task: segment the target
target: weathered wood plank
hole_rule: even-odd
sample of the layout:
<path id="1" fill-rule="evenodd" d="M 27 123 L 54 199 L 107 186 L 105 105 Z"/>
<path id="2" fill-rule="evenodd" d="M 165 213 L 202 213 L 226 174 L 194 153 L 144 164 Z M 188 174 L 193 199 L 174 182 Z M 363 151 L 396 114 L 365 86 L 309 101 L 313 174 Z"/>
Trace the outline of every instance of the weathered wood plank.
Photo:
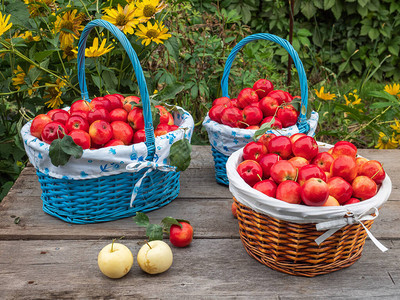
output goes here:
<path id="1" fill-rule="evenodd" d="M 365 247 L 362 258 L 352 266 L 326 275 L 310 278 L 291 276 L 270 269 L 248 256 L 239 240 L 223 239 L 225 240 L 195 239 L 189 248 L 172 248 L 174 255 L 174 263 L 167 272 L 154 276 L 143 273 L 136 264 L 136 254 L 140 247 L 135 239 L 123 241 L 133 252 L 135 259 L 134 265 L 129 274 L 120 280 L 110 280 L 101 274 L 97 265 L 97 255 L 101 248 L 109 242 L 105 240 L 71 241 L 5 241 L 0 244 L 0 278 L 2 285 L 0 292 L 1 299 L 37 299 L 91 298 L 112 299 L 127 298 L 176 299 L 181 298 L 212 299 L 222 297 L 284 299 L 310 299 L 331 298 L 362 299 L 376 297 L 387 299 L 398 299 L 400 295 L 400 262 L 398 258 L 400 254 L 400 241 L 394 241 L 389 252 L 382 253 L 368 241 Z"/>

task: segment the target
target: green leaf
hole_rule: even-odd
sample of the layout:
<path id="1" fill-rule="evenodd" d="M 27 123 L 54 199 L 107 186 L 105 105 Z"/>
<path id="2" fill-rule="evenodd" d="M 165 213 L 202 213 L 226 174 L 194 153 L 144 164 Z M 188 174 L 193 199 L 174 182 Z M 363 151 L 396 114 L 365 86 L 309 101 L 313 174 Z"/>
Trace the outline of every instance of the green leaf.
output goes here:
<path id="1" fill-rule="evenodd" d="M 48 50 L 37 52 L 34 55 L 34 59 L 39 62 L 41 62 L 50 56 L 51 56 L 51 54 L 59 50 L 60 49 L 51 49 L 53 50 Z"/>
<path id="2" fill-rule="evenodd" d="M 170 217 L 165 217 L 161 222 L 162 225 L 164 230 L 169 232 L 171 226 L 173 225 L 177 225 L 181 227 L 182 229 L 182 226 L 178 221 L 177 219 Z"/>
<path id="3" fill-rule="evenodd" d="M 180 82 L 175 82 L 175 83 L 167 85 L 164 89 L 159 92 L 157 97 L 160 101 L 164 101 L 172 99 L 175 99 L 176 95 L 184 90 L 185 86 L 186 85 Z"/>
<path id="4" fill-rule="evenodd" d="M 341 1 L 334 1 L 336 2 L 334 6 L 333 6 L 331 10 L 334 15 L 336 19 L 336 20 L 340 19 L 340 18 L 342 14 L 343 9 L 343 5 L 342 5 Z"/>
<path id="5" fill-rule="evenodd" d="M 368 36 L 369 36 L 371 40 L 374 40 L 378 38 L 380 34 L 378 29 L 373 28 L 368 32 Z"/>
<path id="6" fill-rule="evenodd" d="M 304 16 L 308 19 L 312 18 L 315 14 L 316 13 L 316 9 L 313 3 L 308 1 L 302 1 L 301 6 L 301 11 Z"/>
<path id="7" fill-rule="evenodd" d="M 157 109 L 152 101 L 151 103 L 151 107 L 150 105 L 152 117 L 153 123 L 153 127 L 156 129 L 160 122 L 160 112 L 158 108 Z"/>
<path id="8" fill-rule="evenodd" d="M 164 44 L 169 54 L 178 62 L 179 60 L 179 45 L 177 39 L 174 37 L 172 37 L 168 39 Z"/>
<path id="9" fill-rule="evenodd" d="M 62 149 L 65 153 L 70 155 L 77 159 L 81 157 L 83 153 L 83 151 L 82 147 L 76 144 L 73 140 L 71 136 L 67 135 L 65 135 L 61 140 L 60 144 Z"/>
<path id="10" fill-rule="evenodd" d="M 255 132 L 254 139 L 256 141 L 265 133 L 269 130 L 273 129 L 272 128 L 272 125 L 275 121 L 275 117 L 273 117 L 270 122 L 265 123 L 261 125 L 260 129 L 259 129 Z"/>
<path id="11" fill-rule="evenodd" d="M 149 224 L 147 227 L 146 232 L 146 236 L 148 236 L 149 240 L 149 241 L 158 240 L 162 240 L 163 238 L 163 227 L 157 224 Z"/>
<path id="12" fill-rule="evenodd" d="M 149 220 L 148 216 L 144 213 L 140 212 L 137 212 L 135 217 L 131 218 L 135 221 L 136 224 L 140 226 L 147 227 L 149 224 Z"/>
<path id="13" fill-rule="evenodd" d="M 336 1 L 334 0 L 324 0 L 324 10 L 328 10 L 332 8 L 335 4 Z"/>
<path id="14" fill-rule="evenodd" d="M 368 3 L 369 2 L 371 1 L 369 0 L 359 0 L 357 1 L 358 3 L 361 7 L 365 7 Z"/>
<path id="15" fill-rule="evenodd" d="M 178 141 L 172 144 L 170 150 L 169 159 L 170 165 L 176 166 L 177 167 L 176 171 L 183 171 L 187 169 L 189 167 L 191 159 L 191 155 L 192 147 L 189 141 L 185 138 L 183 139 Z"/>
<path id="16" fill-rule="evenodd" d="M 372 91 L 368 93 L 368 96 L 371 97 L 379 98 L 387 100 L 393 104 L 397 104 L 398 102 L 396 98 L 396 96 L 390 94 L 384 91 Z"/>
<path id="17" fill-rule="evenodd" d="M 49 156 L 51 160 L 51 163 L 56 166 L 64 165 L 69 161 L 70 155 L 66 153 L 62 150 L 61 141 L 61 139 L 57 139 L 53 140 L 49 148 Z"/>

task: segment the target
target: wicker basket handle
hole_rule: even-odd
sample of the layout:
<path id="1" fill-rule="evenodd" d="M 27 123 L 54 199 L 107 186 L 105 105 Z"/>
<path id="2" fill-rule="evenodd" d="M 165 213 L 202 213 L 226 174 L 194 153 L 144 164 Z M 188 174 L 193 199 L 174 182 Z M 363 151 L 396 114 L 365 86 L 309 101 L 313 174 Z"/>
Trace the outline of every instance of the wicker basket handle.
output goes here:
<path id="1" fill-rule="evenodd" d="M 85 56 L 86 42 L 90 32 L 95 27 L 102 27 L 110 31 L 121 43 L 128 55 L 134 68 L 140 92 L 141 100 L 142 100 L 145 125 L 146 144 L 148 152 L 147 160 L 152 160 L 155 152 L 155 140 L 153 124 L 150 106 L 150 101 L 149 94 L 141 65 L 136 53 L 124 33 L 115 26 L 104 20 L 97 19 L 92 21 L 87 24 L 82 32 L 79 42 L 78 47 L 77 66 L 78 64 L 78 78 L 81 94 L 83 100 L 91 101 L 88 94 L 85 76 Z"/>
<path id="2" fill-rule="evenodd" d="M 222 96 L 229 97 L 228 90 L 228 82 L 231 66 L 236 55 L 242 47 L 252 41 L 261 40 L 266 40 L 275 42 L 280 45 L 289 53 L 293 60 L 296 68 L 298 72 L 301 92 L 301 101 L 300 112 L 297 124 L 299 128 L 300 132 L 308 132 L 309 128 L 306 115 L 307 111 L 308 95 L 308 90 L 307 79 L 303 65 L 297 53 L 290 43 L 286 40 L 271 34 L 265 33 L 260 33 L 258 34 L 254 34 L 244 38 L 233 48 L 227 59 L 224 70 L 223 76 L 221 82 Z"/>

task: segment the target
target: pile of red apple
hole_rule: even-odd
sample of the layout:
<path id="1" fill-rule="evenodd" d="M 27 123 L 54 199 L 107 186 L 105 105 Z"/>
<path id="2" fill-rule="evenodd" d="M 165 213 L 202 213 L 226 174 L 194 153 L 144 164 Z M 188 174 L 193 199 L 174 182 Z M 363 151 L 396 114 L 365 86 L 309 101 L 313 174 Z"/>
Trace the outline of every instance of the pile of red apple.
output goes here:
<path id="1" fill-rule="evenodd" d="M 66 135 L 71 136 L 75 143 L 85 149 L 98 149 L 104 147 L 122 145 L 127 145 L 144 142 L 146 138 L 144 128 L 145 126 L 142 107 L 134 106 L 140 102 L 140 97 L 132 96 L 125 97 L 119 94 L 110 94 L 103 97 L 96 97 L 90 102 L 83 100 L 79 100 L 73 103 L 68 111 L 61 109 L 53 109 L 45 114 L 37 115 L 33 120 L 30 129 L 32 135 L 49 144 L 55 139 L 62 138 Z M 174 120 L 172 115 L 164 106 L 156 105 L 160 116 L 160 121 L 154 132 L 156 137 L 178 129 L 178 125 L 174 125 Z"/>
<path id="2" fill-rule="evenodd" d="M 272 123 L 270 128 L 282 129 L 296 124 L 299 113 L 291 103 L 294 98 L 290 93 L 282 90 L 275 90 L 272 82 L 266 79 L 259 79 L 254 83 L 253 88 L 243 88 L 235 99 L 230 99 L 227 97 L 223 97 L 215 99 L 209 112 L 209 118 L 214 121 L 231 127 L 257 130 L 265 123 Z M 271 122 L 274 116 L 274 122 Z"/>
<path id="3" fill-rule="evenodd" d="M 302 133 L 297 133 L 290 137 L 271 134 L 265 134 L 256 142 L 251 142 L 243 148 L 243 161 L 237 166 L 237 171 L 244 181 L 253 188 L 269 196 L 289 203 L 313 206 L 336 206 L 356 203 L 371 198 L 376 194 L 386 175 L 380 162 L 357 156 L 357 148 L 351 142 L 343 141 L 338 142 L 326 152 L 321 152 L 315 139 Z"/>

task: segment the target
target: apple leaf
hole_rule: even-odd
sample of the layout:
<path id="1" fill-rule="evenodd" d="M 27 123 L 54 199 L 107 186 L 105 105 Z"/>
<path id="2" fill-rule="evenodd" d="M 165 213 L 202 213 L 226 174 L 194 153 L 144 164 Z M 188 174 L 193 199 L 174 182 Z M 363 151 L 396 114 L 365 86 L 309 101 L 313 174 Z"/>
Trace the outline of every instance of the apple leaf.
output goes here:
<path id="1" fill-rule="evenodd" d="M 61 140 L 61 147 L 62 149 L 65 153 L 70 155 L 77 159 L 81 157 L 83 153 L 83 151 L 82 147 L 76 144 L 73 140 L 71 136 L 65 135 Z"/>
<path id="2" fill-rule="evenodd" d="M 50 146 L 49 151 L 49 155 L 52 164 L 56 166 L 65 165 L 69 160 L 72 155 L 76 158 L 80 158 L 83 154 L 83 150 L 81 146 L 77 145 L 73 140 L 71 136 L 66 135 L 61 139 L 57 139 L 53 140 Z"/>
<path id="3" fill-rule="evenodd" d="M 169 158 L 170 164 L 177 167 L 177 171 L 182 171 L 186 170 L 189 166 L 191 161 L 191 155 L 192 147 L 189 141 L 185 138 L 183 139 L 178 141 L 172 144 L 170 150 Z"/>
<path id="4" fill-rule="evenodd" d="M 147 215 L 141 212 L 137 212 L 136 214 L 137 215 L 133 217 L 133 219 L 137 225 L 147 227 L 149 224 L 149 219 Z"/>
<path id="5" fill-rule="evenodd" d="M 173 225 L 177 225 L 181 227 L 182 229 L 182 226 L 177 219 L 170 217 L 165 217 L 161 222 L 162 225 L 164 230 L 165 231 L 169 232 L 171 226 Z"/>
<path id="6" fill-rule="evenodd" d="M 148 235 L 149 241 L 158 240 L 162 240 L 163 238 L 163 227 L 157 224 L 149 224 L 147 227 L 146 232 L 147 237 Z"/>
<path id="7" fill-rule="evenodd" d="M 273 117 L 270 122 L 264 123 L 255 133 L 253 139 L 256 141 L 265 133 L 269 130 L 273 129 L 272 128 L 272 125 L 275 121 L 275 117 Z"/>
<path id="8" fill-rule="evenodd" d="M 152 116 L 153 124 L 154 129 L 156 129 L 160 122 L 160 113 L 159 109 L 155 107 L 154 103 L 151 103 L 151 112 Z"/>

